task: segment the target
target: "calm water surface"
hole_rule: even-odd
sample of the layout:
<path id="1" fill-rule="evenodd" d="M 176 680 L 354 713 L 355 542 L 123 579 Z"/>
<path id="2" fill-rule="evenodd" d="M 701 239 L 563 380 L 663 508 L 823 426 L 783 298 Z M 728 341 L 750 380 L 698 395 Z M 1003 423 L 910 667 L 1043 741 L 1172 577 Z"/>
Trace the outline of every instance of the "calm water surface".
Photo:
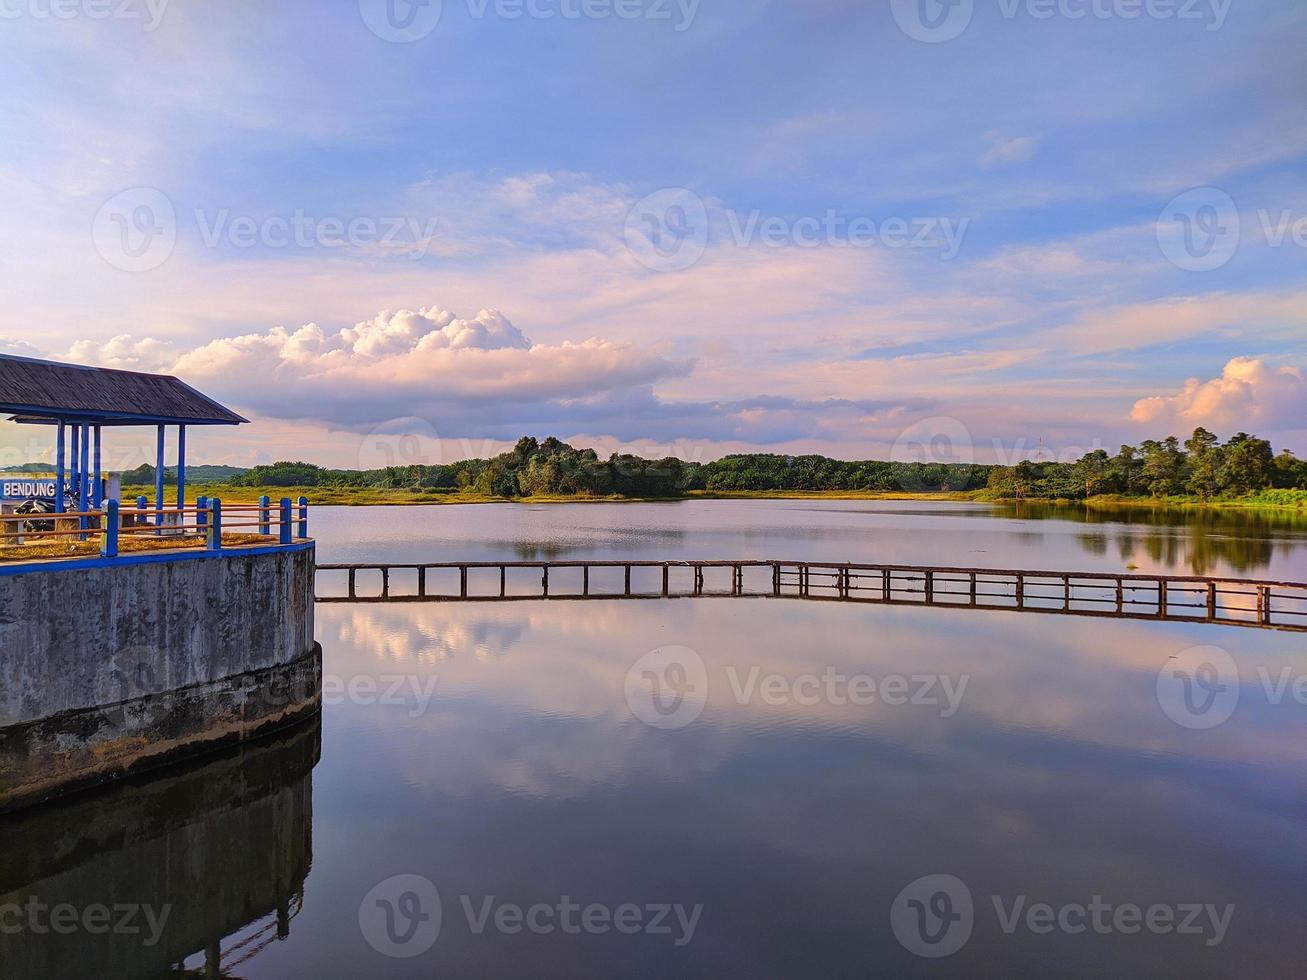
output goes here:
<path id="1" fill-rule="evenodd" d="M 173 913 L 151 946 L 140 936 L 0 936 L 0 976 L 157 976 L 179 965 L 202 974 L 206 952 L 231 977 L 432 977 L 1301 976 L 1307 898 L 1307 724 L 1303 636 L 1194 624 L 1091 620 L 961 610 L 710 599 L 692 601 L 318 607 L 328 698 L 320 723 L 271 744 L 0 825 L 0 901 L 170 903 Z M 1076 569 L 1199 571 L 1307 580 L 1307 536 L 1299 523 L 1245 517 L 1146 525 L 1137 512 L 1112 518 L 902 503 L 701 502 L 665 505 L 318 510 L 320 561 L 572 557 L 837 559 Z M 1175 675 L 1225 653 L 1237 674 L 1230 684 L 1183 689 Z M 1097 924 L 1075 910 L 1099 904 Z"/>

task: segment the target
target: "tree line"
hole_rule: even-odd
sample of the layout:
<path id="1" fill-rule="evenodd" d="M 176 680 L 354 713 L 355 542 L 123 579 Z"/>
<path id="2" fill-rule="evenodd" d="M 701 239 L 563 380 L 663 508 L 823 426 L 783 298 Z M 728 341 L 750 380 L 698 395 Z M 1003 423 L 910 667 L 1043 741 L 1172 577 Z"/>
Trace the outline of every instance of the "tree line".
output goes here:
<path id="1" fill-rule="evenodd" d="M 241 486 L 405 489 L 435 493 L 467 492 L 496 497 L 574 496 L 672 498 L 695 492 L 803 492 L 807 491 L 924 492 L 986 490 L 986 497 L 1080 499 L 1104 494 L 1161 497 L 1190 495 L 1202 499 L 1244 495 L 1272 489 L 1307 490 L 1307 463 L 1286 450 L 1276 455 L 1269 441 L 1241 432 L 1224 442 L 1201 426 L 1183 444 L 1175 437 L 1123 446 L 1115 455 L 1097 449 L 1072 462 L 1026 460 L 1014 466 L 838 460 L 818 455 L 735 454 L 703 465 L 674 458 L 650 459 L 619 453 L 602 460 L 593 449 L 579 449 L 556 439 L 522 438 L 511 451 L 489 459 L 473 459 L 448 464 L 396 466 L 369 470 L 329 469 L 305 462 L 280 462 L 258 466 L 232 476 L 230 482 Z"/>
<path id="2" fill-rule="evenodd" d="M 1103 494 L 1161 497 L 1190 495 L 1206 501 L 1215 497 L 1240 496 L 1274 489 L 1307 490 L 1307 460 L 1300 460 L 1287 449 L 1276 455 L 1270 442 L 1241 431 L 1222 444 L 1218 436 L 1201 426 L 1182 444 L 1177 437 L 1142 442 L 1138 447 L 1123 445 L 1114 456 L 1101 449 L 1088 453 L 1075 462 L 1023 461 L 1012 467 L 992 467 L 988 479 L 988 488 L 995 496 L 1022 498 L 1085 498 Z"/>
<path id="3" fill-rule="evenodd" d="M 940 491 L 978 489 L 985 485 L 990 467 L 962 464 L 839 461 L 822 456 L 787 456 L 767 454 L 735 454 L 704 465 L 669 457 L 654 460 L 619 453 L 602 460 L 593 449 L 578 449 L 552 437 L 541 442 L 526 436 L 512 450 L 492 459 L 473 459 L 445 465 L 410 465 L 371 470 L 332 470 L 301 462 L 282 462 L 258 466 L 232 479 L 232 483 L 245 486 L 346 487 L 440 491 L 465 491 L 504 498 L 577 495 L 670 498 L 692 492 L 839 491 Z"/>

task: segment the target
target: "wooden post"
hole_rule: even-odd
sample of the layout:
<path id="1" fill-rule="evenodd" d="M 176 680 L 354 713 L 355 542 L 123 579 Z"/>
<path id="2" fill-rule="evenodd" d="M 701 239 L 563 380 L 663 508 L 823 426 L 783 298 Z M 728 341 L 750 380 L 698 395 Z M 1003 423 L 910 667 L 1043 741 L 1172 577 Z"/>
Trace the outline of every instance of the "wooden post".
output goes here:
<path id="1" fill-rule="evenodd" d="M 1272 596 L 1269 586 L 1259 586 L 1259 603 L 1261 614 L 1260 621 L 1262 625 L 1271 625 L 1272 619 Z"/>
<path id="2" fill-rule="evenodd" d="M 1124 581 L 1119 576 L 1116 580 L 1116 606 L 1118 615 L 1124 615 L 1124 610 L 1125 599 L 1124 590 Z"/>
<path id="3" fill-rule="evenodd" d="M 506 566 L 500 565 L 500 598 L 506 598 Z"/>
<path id="4" fill-rule="evenodd" d="M 1064 610 L 1069 612 L 1071 604 L 1071 593 L 1070 576 L 1063 576 L 1064 590 Z"/>
<path id="5" fill-rule="evenodd" d="M 353 599 L 357 598 L 356 568 L 350 567 L 348 570 L 348 592 L 349 598 Z"/>
<path id="6" fill-rule="evenodd" d="M 1207 583 L 1207 616 L 1209 620 L 1215 620 L 1217 616 L 1217 589 L 1215 581 Z"/>
<path id="7" fill-rule="evenodd" d="M 669 595 L 669 575 L 670 569 L 668 564 L 664 563 L 662 567 L 662 597 L 667 598 Z"/>
<path id="8" fill-rule="evenodd" d="M 624 573 L 624 593 L 626 597 L 630 597 L 632 593 L 631 588 L 632 570 L 632 566 L 628 564 L 625 566 Z"/>
<path id="9" fill-rule="evenodd" d="M 1024 575 L 1019 573 L 1016 576 L 1016 596 L 1017 608 L 1025 608 L 1025 592 Z"/>
<path id="10" fill-rule="evenodd" d="M 418 594 L 420 598 L 425 598 L 427 594 L 426 576 L 427 570 L 425 566 L 421 566 L 417 569 L 418 587 Z"/>
<path id="11" fill-rule="evenodd" d="M 934 600 L 934 571 L 927 571 L 925 574 L 925 600 L 927 604 L 933 604 Z"/>
<path id="12" fill-rule="evenodd" d="M 978 605 L 977 575 L 974 571 L 970 573 L 970 606 L 975 607 Z"/>
<path id="13" fill-rule="evenodd" d="M 888 602 L 892 601 L 892 589 L 891 570 L 887 568 L 882 569 L 882 597 L 884 602 Z"/>
<path id="14" fill-rule="evenodd" d="M 390 598 L 390 568 L 383 566 L 380 569 L 382 576 L 382 598 Z"/>
<path id="15" fill-rule="evenodd" d="M 583 566 L 583 597 L 589 597 L 590 566 L 587 564 Z"/>
<path id="16" fill-rule="evenodd" d="M 468 597 L 468 566 L 460 566 L 460 598 L 465 599 Z M 545 593 L 548 594 L 547 585 L 547 578 Z"/>
<path id="17" fill-rule="evenodd" d="M 207 538 L 209 550 L 220 551 L 222 547 L 222 503 L 220 498 L 213 498 L 210 503 L 210 520 L 207 526 Z"/>
<path id="18" fill-rule="evenodd" d="M 1158 612 L 1157 614 L 1159 618 L 1166 618 L 1168 611 L 1168 593 L 1167 580 L 1158 578 Z"/>
<path id="19" fill-rule="evenodd" d="M 549 567 L 547 564 L 542 566 L 542 579 L 543 597 L 549 597 Z"/>

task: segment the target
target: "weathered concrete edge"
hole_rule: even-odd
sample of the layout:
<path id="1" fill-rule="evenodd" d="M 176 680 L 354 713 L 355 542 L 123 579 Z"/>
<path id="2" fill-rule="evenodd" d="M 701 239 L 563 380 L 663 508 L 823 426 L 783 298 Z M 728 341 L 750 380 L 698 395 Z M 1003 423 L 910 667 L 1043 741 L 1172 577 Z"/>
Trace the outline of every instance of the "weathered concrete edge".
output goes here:
<path id="1" fill-rule="evenodd" d="M 93 745 L 77 733 L 84 755 L 100 764 L 84 765 L 78 774 L 70 777 L 66 767 L 52 774 L 0 790 L 0 814 L 6 814 L 78 794 L 190 759 L 221 751 L 293 727 L 320 712 L 322 695 L 322 647 L 316 641 L 312 650 L 296 661 L 110 706 L 85 709 L 0 730 L 0 765 L 12 761 L 14 744 L 21 743 L 21 754 L 37 772 L 49 772 L 50 753 L 67 756 L 66 736 L 82 728 L 109 729 L 114 737 Z M 177 729 L 177 736 L 163 742 L 149 740 L 122 722 L 128 712 L 148 716 L 155 711 L 154 723 Z M 210 709 L 216 697 L 238 701 L 236 716 L 216 725 Z M 202 706 L 191 732 L 176 724 L 175 718 L 196 705 Z M 246 715 L 245 692 L 254 692 L 268 710 Z M 283 704 L 267 704 L 269 687 L 292 691 Z M 104 744 L 119 743 L 118 751 L 105 752 Z M 297 686 L 301 695 L 292 696 Z"/>

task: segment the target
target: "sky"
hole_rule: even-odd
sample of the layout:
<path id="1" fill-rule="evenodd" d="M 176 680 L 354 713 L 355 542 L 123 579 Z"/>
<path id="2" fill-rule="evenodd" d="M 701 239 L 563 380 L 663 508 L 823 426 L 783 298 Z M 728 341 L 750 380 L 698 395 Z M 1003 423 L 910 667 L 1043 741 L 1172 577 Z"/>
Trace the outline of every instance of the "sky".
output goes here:
<path id="1" fill-rule="evenodd" d="M 248 465 L 285 458 L 363 467 L 488 456 L 528 434 L 616 451 L 704 460 L 739 451 L 990 462 L 1068 457 L 1206 426 L 1224 436 L 1246 429 L 1307 455 L 1307 4 L 1266 0 L 283 0 L 0 0 L 0 352 L 175 374 L 252 419 L 253 425 L 192 433 L 189 461 Z M 51 458 L 48 433 L 2 425 L 0 464 Z M 124 467 L 153 457 L 153 435 L 112 434 L 109 457 Z"/>

